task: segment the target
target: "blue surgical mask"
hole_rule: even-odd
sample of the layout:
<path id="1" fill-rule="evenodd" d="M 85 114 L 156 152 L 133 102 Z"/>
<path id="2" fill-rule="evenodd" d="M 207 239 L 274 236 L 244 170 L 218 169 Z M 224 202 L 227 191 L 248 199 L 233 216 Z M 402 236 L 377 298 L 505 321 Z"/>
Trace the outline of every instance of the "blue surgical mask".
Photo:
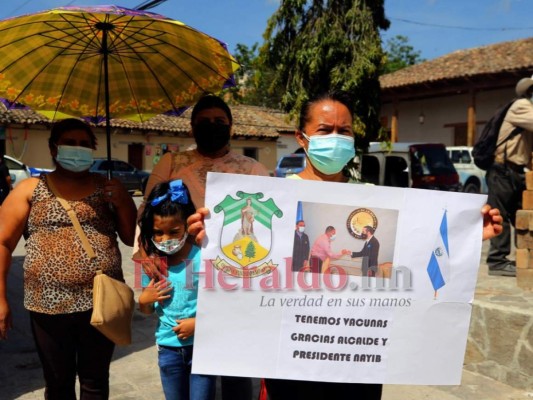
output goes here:
<path id="1" fill-rule="evenodd" d="M 315 168 L 326 175 L 331 175 L 340 172 L 343 168 L 351 159 L 355 157 L 354 138 L 350 136 L 333 133 L 325 135 L 314 135 L 309 138 L 303 131 L 303 137 L 309 141 L 309 145 L 306 153 L 310 161 Z"/>
<path id="2" fill-rule="evenodd" d="M 60 164 L 62 168 L 74 172 L 79 172 L 84 171 L 89 169 L 93 162 L 93 150 L 87 147 L 75 146 L 57 145 L 57 152 L 56 161 Z"/>
<path id="3" fill-rule="evenodd" d="M 185 233 L 182 239 L 170 239 L 165 241 L 157 242 L 152 238 L 152 242 L 158 251 L 168 255 L 172 255 L 176 253 L 182 249 L 189 234 Z"/>

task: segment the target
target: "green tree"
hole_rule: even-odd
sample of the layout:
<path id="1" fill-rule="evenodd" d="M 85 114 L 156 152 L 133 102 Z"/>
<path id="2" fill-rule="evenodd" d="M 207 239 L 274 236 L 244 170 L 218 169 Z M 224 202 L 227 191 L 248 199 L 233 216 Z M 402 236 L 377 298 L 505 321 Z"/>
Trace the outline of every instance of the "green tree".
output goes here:
<path id="1" fill-rule="evenodd" d="M 383 73 L 391 73 L 398 70 L 424 61 L 420 55 L 420 51 L 416 51 L 409 43 L 409 40 L 406 36 L 398 35 L 389 39 L 385 45 L 386 59 L 383 70 Z"/>
<path id="2" fill-rule="evenodd" d="M 238 103 L 245 103 L 244 98 L 251 85 L 250 77 L 253 75 L 253 65 L 257 57 L 258 45 L 256 42 L 251 48 L 241 43 L 237 44 L 233 55 L 240 65 L 239 69 L 236 72 L 234 77 L 236 82 L 236 86 L 227 89 L 222 93 L 231 95 L 232 100 Z"/>
<path id="3" fill-rule="evenodd" d="M 233 101 L 244 104 L 280 109 L 281 90 L 269 91 L 268 84 L 272 79 L 273 71 L 265 66 L 258 65 L 258 42 L 251 47 L 238 43 L 233 54 L 241 66 L 235 75 L 237 86 L 225 90 L 231 94 Z"/>
<path id="4" fill-rule="evenodd" d="M 255 257 L 256 253 L 256 249 L 253 241 L 250 241 L 247 246 L 245 250 L 245 256 L 249 258 L 249 261 L 251 261 L 251 259 Z"/>
<path id="5" fill-rule="evenodd" d="M 248 77 L 253 74 L 254 68 L 254 64 L 257 58 L 258 52 L 258 43 L 254 43 L 251 48 L 244 44 L 238 43 L 233 54 L 234 56 L 241 65 L 240 69 L 237 72 L 237 76 L 242 79 Z"/>
<path id="6" fill-rule="evenodd" d="M 297 115 L 304 101 L 316 94 L 327 90 L 340 89 L 350 92 L 354 96 L 356 115 L 354 121 L 354 131 L 365 137 L 365 142 L 377 138 L 380 131 L 379 118 L 380 95 L 378 78 L 384 59 L 379 30 L 388 28 L 389 22 L 384 15 L 384 0 L 281 0 L 280 7 L 269 20 L 264 35 L 265 42 L 259 52 L 259 65 L 274 72 L 268 85 L 269 93 L 282 92 L 281 105 L 293 118 Z"/>

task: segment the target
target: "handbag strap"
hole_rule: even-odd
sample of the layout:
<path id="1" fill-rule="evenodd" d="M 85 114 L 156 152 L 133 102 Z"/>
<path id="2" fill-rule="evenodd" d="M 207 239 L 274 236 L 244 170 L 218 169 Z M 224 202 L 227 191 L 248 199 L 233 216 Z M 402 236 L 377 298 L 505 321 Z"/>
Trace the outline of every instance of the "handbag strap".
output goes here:
<path id="1" fill-rule="evenodd" d="M 66 211 L 72 222 L 73 226 L 77 233 L 81 241 L 83 247 L 90 259 L 96 258 L 96 255 L 87 238 L 80 224 L 75 212 L 70 205 L 61 195 L 58 191 L 53 182 L 50 176 L 46 175 L 46 180 L 49 188 L 56 198 Z"/>

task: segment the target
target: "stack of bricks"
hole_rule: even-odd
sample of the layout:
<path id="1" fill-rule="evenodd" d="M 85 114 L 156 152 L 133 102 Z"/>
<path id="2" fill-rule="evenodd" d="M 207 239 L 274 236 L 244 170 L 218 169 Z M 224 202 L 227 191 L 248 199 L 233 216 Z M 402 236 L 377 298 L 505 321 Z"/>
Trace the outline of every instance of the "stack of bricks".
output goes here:
<path id="1" fill-rule="evenodd" d="M 526 189 L 523 193 L 522 198 L 522 209 L 517 212 L 515 224 L 516 232 L 516 251 L 517 285 L 524 289 L 533 290 L 533 171 L 526 173 Z"/>

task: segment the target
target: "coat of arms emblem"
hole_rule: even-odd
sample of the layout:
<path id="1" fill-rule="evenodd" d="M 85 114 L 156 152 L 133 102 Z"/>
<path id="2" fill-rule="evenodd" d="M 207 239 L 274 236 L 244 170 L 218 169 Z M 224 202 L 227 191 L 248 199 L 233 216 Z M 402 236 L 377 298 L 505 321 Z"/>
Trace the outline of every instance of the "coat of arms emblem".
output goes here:
<path id="1" fill-rule="evenodd" d="M 253 277 L 269 273 L 278 266 L 268 259 L 272 243 L 272 220 L 274 216 L 281 218 L 283 213 L 271 198 L 265 201 L 260 200 L 264 197 L 264 193 L 246 193 L 238 191 L 235 198 L 228 195 L 218 204 L 214 208 L 215 213 L 224 212 L 223 230 L 220 239 L 219 247 L 224 257 L 218 256 L 213 265 L 218 269 L 234 276 L 242 276 Z"/>

